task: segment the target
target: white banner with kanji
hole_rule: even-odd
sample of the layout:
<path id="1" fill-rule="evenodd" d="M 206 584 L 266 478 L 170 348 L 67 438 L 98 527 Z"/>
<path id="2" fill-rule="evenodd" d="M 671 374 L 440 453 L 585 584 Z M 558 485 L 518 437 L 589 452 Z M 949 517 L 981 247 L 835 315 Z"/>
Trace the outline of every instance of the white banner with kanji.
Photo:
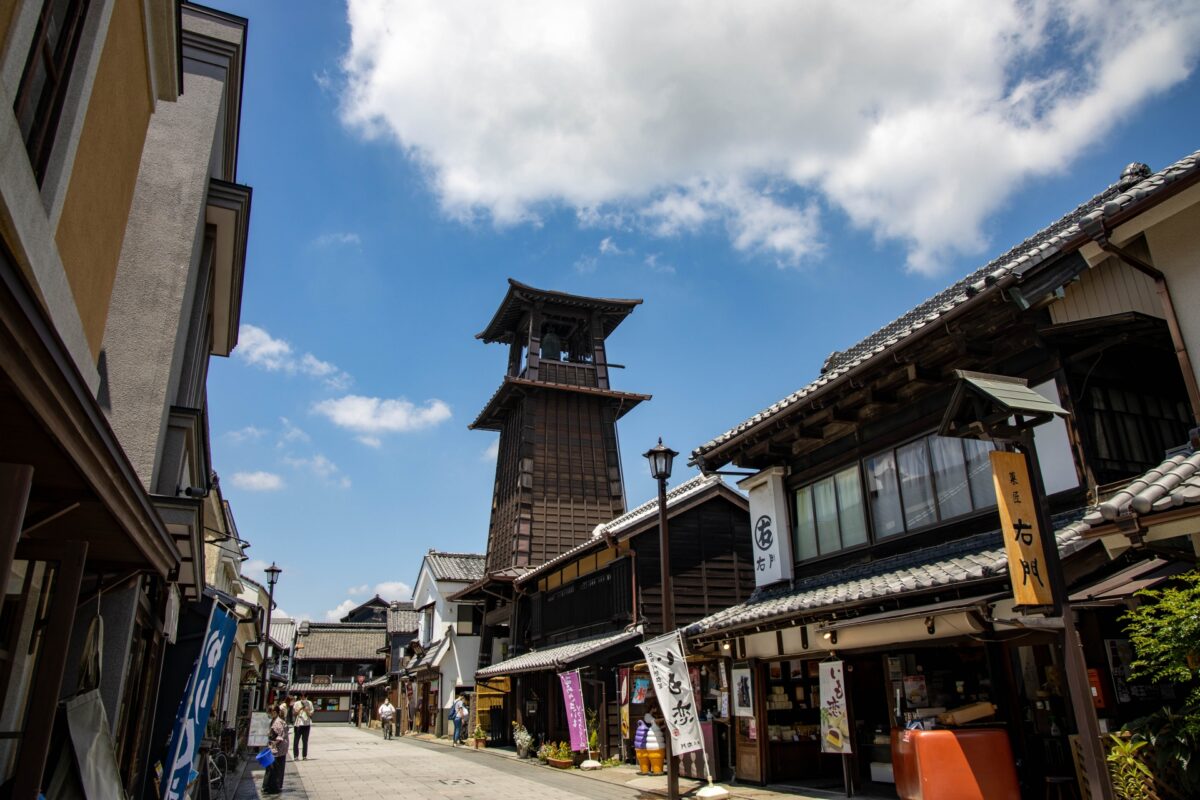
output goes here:
<path id="1" fill-rule="evenodd" d="M 672 755 L 677 756 L 685 753 L 703 749 L 703 741 L 693 689 L 684 653 L 682 638 L 678 630 L 639 645 L 644 654 L 662 713 L 671 737 Z"/>

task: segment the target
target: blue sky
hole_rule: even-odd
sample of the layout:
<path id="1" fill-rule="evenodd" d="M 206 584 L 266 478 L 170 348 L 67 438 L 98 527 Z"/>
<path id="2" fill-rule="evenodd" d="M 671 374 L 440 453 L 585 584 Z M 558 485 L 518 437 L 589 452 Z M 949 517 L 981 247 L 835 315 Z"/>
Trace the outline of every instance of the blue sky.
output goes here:
<path id="1" fill-rule="evenodd" d="M 284 569 L 276 595 L 287 613 L 320 620 L 375 593 L 403 597 L 427 549 L 483 552 L 494 476 L 494 434 L 466 429 L 500 382 L 506 353 L 474 340 L 503 296 L 509 276 L 543 288 L 645 300 L 609 341 L 616 388 L 655 395 L 619 424 L 627 495 L 636 504 L 655 491 L 640 454 L 658 438 L 685 453 L 812 379 L 828 352 L 846 347 L 1113 182 L 1127 163 L 1140 160 L 1157 169 L 1200 147 L 1199 14 L 1189 3 L 1049 4 L 882 5 L 869 13 L 860 4 L 717 4 L 702 20 L 667 3 L 521 3 L 218 2 L 216 6 L 250 18 L 238 179 L 254 188 L 241 343 L 232 358 L 214 360 L 209 382 L 214 461 L 256 568 L 274 559 Z"/>

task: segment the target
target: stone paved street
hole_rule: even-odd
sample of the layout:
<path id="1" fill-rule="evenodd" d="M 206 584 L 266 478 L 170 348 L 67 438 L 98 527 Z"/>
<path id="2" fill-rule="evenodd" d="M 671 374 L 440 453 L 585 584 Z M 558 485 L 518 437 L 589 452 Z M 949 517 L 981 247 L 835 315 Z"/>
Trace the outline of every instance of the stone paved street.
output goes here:
<path id="1" fill-rule="evenodd" d="M 296 763 L 289 758 L 281 800 L 352 800 L 402 797 L 414 800 L 573 800 L 657 800 L 665 795 L 665 777 L 638 777 L 633 766 L 610 768 L 590 773 L 556 771 L 532 762 L 521 762 L 503 751 L 478 752 L 465 747 L 456 749 L 441 741 L 424 741 L 411 737 L 385 741 L 378 732 L 341 725 L 317 725 L 312 732 L 309 760 Z M 729 786 L 732 796 L 738 800 L 825 800 L 844 796 L 840 793 L 780 791 L 745 786 Z M 258 800 L 263 771 L 255 766 L 244 778 L 232 800 Z M 697 781 L 681 780 L 681 791 L 687 793 L 701 787 Z"/>

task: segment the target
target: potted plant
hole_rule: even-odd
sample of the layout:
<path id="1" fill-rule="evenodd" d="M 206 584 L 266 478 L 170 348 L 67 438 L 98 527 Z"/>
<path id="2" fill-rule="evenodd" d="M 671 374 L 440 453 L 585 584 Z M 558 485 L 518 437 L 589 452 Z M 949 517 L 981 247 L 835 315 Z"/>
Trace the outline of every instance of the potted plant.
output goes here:
<path id="1" fill-rule="evenodd" d="M 485 749 L 487 742 L 487 735 L 478 723 L 473 733 L 473 737 L 475 749 Z"/>
<path id="2" fill-rule="evenodd" d="M 517 751 L 518 757 L 524 759 L 528 757 L 530 748 L 533 742 L 533 737 L 523 725 L 515 721 L 512 723 L 513 731 L 513 738 Z"/>
<path id="3" fill-rule="evenodd" d="M 588 738 L 588 759 L 598 762 L 602 759 L 599 747 L 597 713 L 595 710 L 588 710 L 586 719 Z"/>
<path id="4" fill-rule="evenodd" d="M 573 753 L 568 742 L 561 742 L 554 746 L 548 758 L 548 763 L 553 767 L 560 769 L 571 769 L 574 765 Z"/>
<path id="5" fill-rule="evenodd" d="M 536 753 L 536 756 L 540 762 L 544 764 L 548 762 L 549 757 L 553 749 L 553 744 L 544 741 L 539 747 Z"/>
<path id="6" fill-rule="evenodd" d="M 1141 758 L 1138 751 L 1147 746 L 1148 742 L 1139 738 L 1114 735 L 1110 735 L 1111 744 L 1107 757 L 1109 770 L 1116 796 L 1121 800 L 1143 800 L 1150 797 L 1153 786 L 1153 774 Z"/>

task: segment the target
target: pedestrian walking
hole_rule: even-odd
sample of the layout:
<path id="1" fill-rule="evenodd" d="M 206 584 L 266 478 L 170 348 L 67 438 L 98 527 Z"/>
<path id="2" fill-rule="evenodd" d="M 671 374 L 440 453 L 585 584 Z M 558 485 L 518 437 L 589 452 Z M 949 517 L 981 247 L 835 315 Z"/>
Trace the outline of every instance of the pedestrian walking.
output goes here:
<path id="1" fill-rule="evenodd" d="M 467 702 L 464 696 L 459 695 L 450 709 L 450 717 L 454 727 L 453 740 L 453 746 L 457 746 L 464 741 L 463 732 L 463 728 L 469 713 Z"/>
<path id="2" fill-rule="evenodd" d="M 274 757 L 274 761 L 265 771 L 262 788 L 264 794 L 278 794 L 282 793 L 283 781 L 288 745 L 288 730 L 285 717 L 280 711 L 279 706 L 273 705 L 270 710 L 271 722 L 268 734 L 268 745 Z"/>
<path id="3" fill-rule="evenodd" d="M 294 716 L 294 729 L 293 758 L 306 760 L 314 706 L 305 693 L 301 694 L 292 705 L 292 712 Z"/>
<path id="4" fill-rule="evenodd" d="M 388 697 L 385 697 L 383 702 L 378 710 L 379 716 L 383 730 L 385 739 L 392 739 L 393 721 L 396 710 Z"/>

